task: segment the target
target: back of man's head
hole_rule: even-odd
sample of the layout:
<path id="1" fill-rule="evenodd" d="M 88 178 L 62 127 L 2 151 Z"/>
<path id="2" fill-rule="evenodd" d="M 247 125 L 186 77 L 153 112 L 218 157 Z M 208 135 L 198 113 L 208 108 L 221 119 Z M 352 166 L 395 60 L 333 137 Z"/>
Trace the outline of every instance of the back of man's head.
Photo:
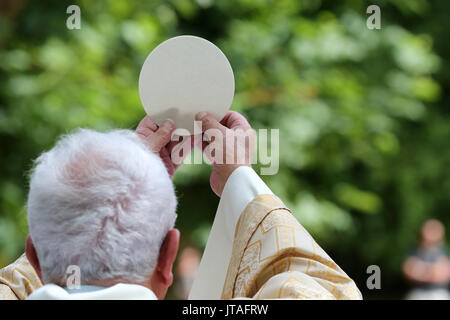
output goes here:
<path id="1" fill-rule="evenodd" d="M 80 267 L 81 284 L 87 284 L 101 280 L 111 280 L 134 283 L 143 283 L 149 279 L 156 266 L 160 247 L 168 231 L 173 227 L 176 217 L 176 198 L 172 182 L 162 161 L 159 156 L 150 152 L 134 132 L 125 130 L 120 130 L 103 133 L 81 129 L 73 133 L 65 136 L 49 151 L 42 154 L 36 161 L 36 165 L 32 173 L 28 198 L 28 215 L 29 231 L 37 254 L 44 283 L 56 283 L 64 286 L 69 275 L 66 270 L 71 264 Z"/>

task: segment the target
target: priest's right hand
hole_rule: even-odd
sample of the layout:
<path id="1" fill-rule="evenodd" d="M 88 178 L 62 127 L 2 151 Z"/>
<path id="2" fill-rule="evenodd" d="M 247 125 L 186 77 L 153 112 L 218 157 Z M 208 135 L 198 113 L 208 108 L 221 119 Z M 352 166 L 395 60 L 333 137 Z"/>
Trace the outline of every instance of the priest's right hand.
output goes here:
<path id="1" fill-rule="evenodd" d="M 170 156 L 174 143 L 170 140 L 175 129 L 175 124 L 173 120 L 169 119 L 165 120 L 159 127 L 149 116 L 145 116 L 140 122 L 135 131 L 143 140 L 152 152 L 159 154 L 165 165 L 171 178 L 172 178 L 179 165 L 174 163 L 173 162 Z"/>
<path id="2" fill-rule="evenodd" d="M 210 184 L 213 191 L 220 197 L 224 188 L 226 182 L 234 170 L 241 166 L 251 166 L 253 150 L 255 143 L 255 133 L 244 116 L 235 111 L 229 111 L 219 123 L 212 115 L 206 112 L 201 112 L 196 115 L 195 120 L 201 121 L 203 136 L 202 151 L 212 164 L 213 168 L 210 178 Z"/>

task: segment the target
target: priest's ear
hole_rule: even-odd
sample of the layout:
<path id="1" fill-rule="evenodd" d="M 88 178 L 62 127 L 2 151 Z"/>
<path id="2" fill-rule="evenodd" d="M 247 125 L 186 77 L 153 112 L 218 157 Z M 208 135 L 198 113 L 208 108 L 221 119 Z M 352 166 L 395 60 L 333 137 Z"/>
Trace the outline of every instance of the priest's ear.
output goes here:
<path id="1" fill-rule="evenodd" d="M 159 299 L 164 299 L 167 292 L 168 287 L 172 285 L 173 279 L 173 275 L 172 271 L 173 265 L 175 261 L 178 250 L 180 236 L 180 232 L 176 229 L 171 229 L 167 234 L 165 239 L 160 249 L 157 265 L 152 275 L 151 282 L 151 289 Z"/>
<path id="2" fill-rule="evenodd" d="M 30 236 L 30 235 L 27 236 L 26 245 L 26 256 L 28 260 L 34 269 L 41 280 L 42 281 L 40 264 L 37 255 L 34 245 Z"/>

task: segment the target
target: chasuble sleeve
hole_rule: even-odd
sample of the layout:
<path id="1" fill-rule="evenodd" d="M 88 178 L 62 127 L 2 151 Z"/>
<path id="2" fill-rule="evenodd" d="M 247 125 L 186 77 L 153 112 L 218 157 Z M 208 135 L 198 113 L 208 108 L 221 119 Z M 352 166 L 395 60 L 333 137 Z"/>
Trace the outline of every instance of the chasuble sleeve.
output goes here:
<path id="1" fill-rule="evenodd" d="M 42 284 L 36 272 L 23 253 L 16 261 L 0 270 L 0 300 L 23 300 L 34 291 L 42 286 Z"/>
<path id="2" fill-rule="evenodd" d="M 192 288 L 189 295 L 189 299 L 220 299 L 227 272 L 227 268 L 232 255 L 232 250 L 235 227 L 241 214 L 249 203 L 257 196 L 261 194 L 272 194 L 272 192 L 251 167 L 242 166 L 233 171 L 225 185 L 208 239 Z"/>
<path id="3" fill-rule="evenodd" d="M 257 195 L 246 207 L 240 216 L 236 226 L 231 257 L 222 294 L 223 299 L 242 298 L 271 299 L 284 298 L 305 299 L 362 299 L 361 294 L 353 281 L 346 274 L 321 248 L 291 213 L 289 209 L 273 194 Z"/>

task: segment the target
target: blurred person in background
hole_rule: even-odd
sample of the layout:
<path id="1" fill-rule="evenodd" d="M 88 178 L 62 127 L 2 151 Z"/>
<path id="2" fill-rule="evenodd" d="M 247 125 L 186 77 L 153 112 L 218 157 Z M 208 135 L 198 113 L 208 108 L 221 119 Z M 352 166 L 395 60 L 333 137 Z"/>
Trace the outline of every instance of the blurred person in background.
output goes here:
<path id="1" fill-rule="evenodd" d="M 176 273 L 175 294 L 178 299 L 187 299 L 197 272 L 200 261 L 201 256 L 201 252 L 195 247 L 188 246 L 182 250 L 178 258 L 177 264 L 175 269 Z"/>
<path id="2" fill-rule="evenodd" d="M 407 281 L 412 285 L 413 289 L 407 294 L 406 299 L 411 300 L 416 300 L 439 299 L 449 300 L 450 296 L 448 286 L 450 279 L 450 262 L 447 250 L 444 245 L 445 231 L 444 225 L 438 220 L 434 219 L 430 219 L 424 223 L 421 229 L 418 246 L 414 253 L 405 260 L 403 267 L 403 273 Z"/>

